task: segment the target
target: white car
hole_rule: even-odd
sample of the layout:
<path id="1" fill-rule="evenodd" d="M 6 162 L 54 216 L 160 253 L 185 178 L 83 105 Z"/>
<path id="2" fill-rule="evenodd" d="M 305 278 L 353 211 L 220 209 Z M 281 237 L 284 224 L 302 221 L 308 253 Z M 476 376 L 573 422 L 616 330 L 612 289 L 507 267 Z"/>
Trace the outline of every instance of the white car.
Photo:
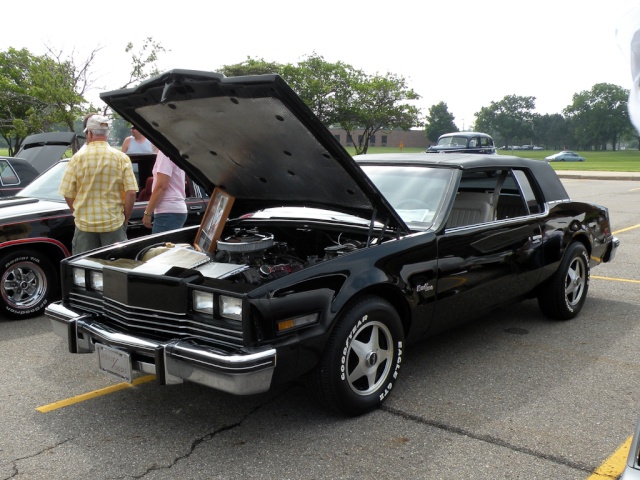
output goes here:
<path id="1" fill-rule="evenodd" d="M 577 154 L 576 152 L 570 151 L 565 150 L 547 157 L 544 159 L 548 162 L 564 162 L 571 161 L 582 162 L 586 160 L 586 158 Z"/>

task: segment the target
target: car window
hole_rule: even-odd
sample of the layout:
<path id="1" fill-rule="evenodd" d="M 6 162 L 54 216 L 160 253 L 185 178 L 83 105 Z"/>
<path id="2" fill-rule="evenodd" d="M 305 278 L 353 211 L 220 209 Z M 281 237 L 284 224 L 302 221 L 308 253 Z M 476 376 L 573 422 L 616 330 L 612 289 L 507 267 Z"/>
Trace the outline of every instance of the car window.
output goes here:
<path id="1" fill-rule="evenodd" d="M 525 172 L 521 170 L 505 169 L 501 170 L 476 170 L 463 172 L 446 225 L 447 228 L 457 228 L 520 217 L 541 212 L 542 208 L 538 200 Z"/>
<path id="2" fill-rule="evenodd" d="M 0 160 L 0 183 L 4 186 L 16 185 L 19 184 L 19 179 L 16 173 L 8 161 L 4 160 Z"/>

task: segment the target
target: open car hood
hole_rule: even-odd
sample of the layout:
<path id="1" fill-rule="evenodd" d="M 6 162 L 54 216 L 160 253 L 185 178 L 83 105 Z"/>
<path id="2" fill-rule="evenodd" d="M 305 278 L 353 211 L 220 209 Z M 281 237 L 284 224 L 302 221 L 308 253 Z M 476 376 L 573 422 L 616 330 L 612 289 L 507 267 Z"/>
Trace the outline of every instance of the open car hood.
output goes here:
<path id="1" fill-rule="evenodd" d="M 63 154 L 71 147 L 78 135 L 73 132 L 50 132 L 30 135 L 25 138 L 15 156 L 27 160 L 30 165 L 40 173 L 43 172 L 55 163 L 62 158 Z"/>
<path id="2" fill-rule="evenodd" d="M 378 221 L 400 231 L 410 230 L 348 153 L 279 75 L 228 77 L 217 73 L 186 70 L 172 70 L 144 82 L 135 88 L 101 93 L 101 97 L 112 109 L 134 125 L 153 143 L 210 193 L 219 186 L 247 208 L 258 209 L 279 206 L 312 206 L 345 212 Z"/>

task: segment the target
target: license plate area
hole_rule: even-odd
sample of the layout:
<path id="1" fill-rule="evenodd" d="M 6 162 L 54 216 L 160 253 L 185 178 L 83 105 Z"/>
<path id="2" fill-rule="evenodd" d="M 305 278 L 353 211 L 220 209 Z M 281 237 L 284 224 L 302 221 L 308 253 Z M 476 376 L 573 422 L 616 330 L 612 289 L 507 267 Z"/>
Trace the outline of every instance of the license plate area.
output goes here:
<path id="1" fill-rule="evenodd" d="M 95 344 L 98 361 L 98 367 L 100 370 L 128 383 L 132 383 L 132 363 L 130 354 L 114 348 L 98 343 Z"/>

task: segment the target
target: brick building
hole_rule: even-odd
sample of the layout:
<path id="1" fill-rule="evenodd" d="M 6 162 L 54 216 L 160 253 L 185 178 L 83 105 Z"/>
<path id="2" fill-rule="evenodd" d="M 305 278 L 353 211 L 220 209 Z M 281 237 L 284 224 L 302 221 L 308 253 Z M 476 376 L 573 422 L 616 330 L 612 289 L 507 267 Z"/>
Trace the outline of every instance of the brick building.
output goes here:
<path id="1" fill-rule="evenodd" d="M 426 149 L 432 142 L 427 139 L 424 130 L 411 130 L 407 131 L 399 130 L 381 130 L 371 137 L 369 147 L 391 147 L 398 148 L 402 143 L 404 147 L 413 148 L 422 148 Z M 343 147 L 352 147 L 353 143 L 352 138 L 348 138 L 345 130 L 338 128 L 328 128 Z M 357 130 L 352 134 L 357 142 L 356 136 L 361 136 L 364 130 Z"/>

